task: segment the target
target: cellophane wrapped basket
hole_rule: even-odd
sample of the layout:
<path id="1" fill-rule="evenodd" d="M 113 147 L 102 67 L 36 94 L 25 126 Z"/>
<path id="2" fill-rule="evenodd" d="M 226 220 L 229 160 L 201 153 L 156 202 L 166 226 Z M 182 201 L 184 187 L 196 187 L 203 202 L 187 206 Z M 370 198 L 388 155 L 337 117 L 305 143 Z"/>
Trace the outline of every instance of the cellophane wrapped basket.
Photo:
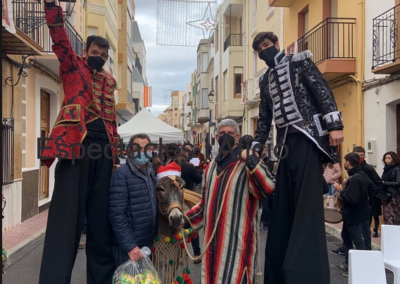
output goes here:
<path id="1" fill-rule="evenodd" d="M 130 260 L 118 267 L 113 276 L 112 284 L 162 284 L 159 278 L 158 274 L 149 258 L 151 252 L 149 248 L 143 247 L 141 251 L 144 257 L 136 262 Z"/>

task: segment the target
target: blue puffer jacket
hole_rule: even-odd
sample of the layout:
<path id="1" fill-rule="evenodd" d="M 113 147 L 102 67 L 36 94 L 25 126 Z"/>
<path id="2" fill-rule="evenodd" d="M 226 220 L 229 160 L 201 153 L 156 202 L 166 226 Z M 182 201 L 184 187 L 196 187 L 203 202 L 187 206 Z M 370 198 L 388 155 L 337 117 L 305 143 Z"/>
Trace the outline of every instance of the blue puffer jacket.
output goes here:
<path id="1" fill-rule="evenodd" d="M 111 183 L 109 195 L 109 217 L 114 234 L 113 239 L 115 244 L 123 251 L 127 253 L 137 246 L 140 247 L 151 245 L 157 233 L 158 213 L 157 200 L 155 188 L 155 178 L 153 169 L 150 163 L 147 164 L 147 174 L 142 170 L 133 162 L 127 159 L 127 163 L 120 166 L 114 173 L 111 179 Z"/>

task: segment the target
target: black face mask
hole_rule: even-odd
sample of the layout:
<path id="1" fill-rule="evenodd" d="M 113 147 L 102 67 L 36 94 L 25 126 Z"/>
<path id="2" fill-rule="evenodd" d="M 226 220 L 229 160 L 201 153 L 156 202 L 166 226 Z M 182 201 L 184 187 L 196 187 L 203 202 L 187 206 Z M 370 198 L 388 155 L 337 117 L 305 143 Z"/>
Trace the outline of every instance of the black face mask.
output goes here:
<path id="1" fill-rule="evenodd" d="M 101 71 L 105 63 L 105 61 L 99 56 L 89 56 L 88 59 L 88 65 L 93 69 L 99 71 L 97 72 Z"/>
<path id="2" fill-rule="evenodd" d="M 228 134 L 225 134 L 220 137 L 219 138 L 218 142 L 220 146 L 223 150 L 229 150 L 233 148 L 235 144 L 235 138 Z"/>
<path id="3" fill-rule="evenodd" d="M 271 68 L 273 68 L 275 67 L 275 63 L 274 59 L 278 52 L 277 47 L 276 49 L 275 45 L 263 50 L 259 53 L 259 58 L 264 61 L 265 61 L 267 65 Z"/>

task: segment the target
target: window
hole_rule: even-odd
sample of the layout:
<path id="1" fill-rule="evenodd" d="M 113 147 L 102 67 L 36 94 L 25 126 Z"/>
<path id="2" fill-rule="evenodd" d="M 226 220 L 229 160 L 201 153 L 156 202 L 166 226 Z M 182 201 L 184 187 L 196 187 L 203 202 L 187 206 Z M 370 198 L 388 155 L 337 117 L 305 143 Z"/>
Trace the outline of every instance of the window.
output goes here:
<path id="1" fill-rule="evenodd" d="M 218 39 L 219 34 L 218 29 L 218 24 L 215 29 L 214 36 L 215 52 L 218 52 L 218 47 L 219 37 Z"/>
<path id="2" fill-rule="evenodd" d="M 208 54 L 207 52 L 203 52 L 202 55 L 202 72 L 207 72 L 208 62 Z"/>
<path id="3" fill-rule="evenodd" d="M 111 47 L 109 50 L 108 55 L 109 53 L 109 59 L 107 61 L 106 66 L 108 67 L 106 71 L 110 73 L 113 77 L 114 73 L 114 49 Z"/>
<path id="4" fill-rule="evenodd" d="M 201 64 L 200 57 L 200 53 L 198 56 L 197 66 L 197 70 L 201 70 L 200 65 Z"/>
<path id="5" fill-rule="evenodd" d="M 202 108 L 204 109 L 208 108 L 208 90 L 207 88 L 203 88 L 202 91 Z"/>
<path id="6" fill-rule="evenodd" d="M 228 98 L 228 75 L 226 70 L 223 75 L 224 79 L 224 91 L 223 89 L 224 96 L 224 100 L 225 102 Z"/>
<path id="7" fill-rule="evenodd" d="M 243 68 L 241 67 L 235 67 L 234 70 L 234 98 L 240 98 L 241 96 L 242 91 L 241 90 L 241 85 L 243 82 Z"/>
<path id="8" fill-rule="evenodd" d="M 97 27 L 94 27 L 88 26 L 87 29 L 88 36 L 93 35 L 97 35 Z"/>
<path id="9" fill-rule="evenodd" d="M 127 79 L 127 89 L 130 94 L 132 94 L 132 71 L 128 66 Z"/>
<path id="10" fill-rule="evenodd" d="M 131 17 L 129 12 L 127 10 L 127 33 L 130 39 L 132 36 L 132 22 Z"/>
<path id="11" fill-rule="evenodd" d="M 122 15 L 122 3 L 118 3 L 118 29 L 122 29 L 122 21 L 121 23 Z"/>
<path id="12" fill-rule="evenodd" d="M 80 9 L 80 32 L 82 36 L 83 33 L 83 5 L 82 7 L 83 3 L 84 2 L 81 2 Z"/>
<path id="13" fill-rule="evenodd" d="M 215 85 L 214 92 L 215 98 L 215 102 L 218 103 L 218 75 L 215 79 Z"/>
<path id="14" fill-rule="evenodd" d="M 122 87 L 122 63 L 118 63 L 118 79 L 117 86 L 119 86 L 118 88 L 119 90 L 121 85 Z"/>

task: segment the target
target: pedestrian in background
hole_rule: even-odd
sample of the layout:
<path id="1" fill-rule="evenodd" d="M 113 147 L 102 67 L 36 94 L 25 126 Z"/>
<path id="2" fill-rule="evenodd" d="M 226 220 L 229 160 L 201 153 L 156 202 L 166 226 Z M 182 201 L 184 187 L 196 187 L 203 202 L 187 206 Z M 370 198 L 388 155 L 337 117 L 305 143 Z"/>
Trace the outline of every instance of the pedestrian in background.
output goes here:
<path id="1" fill-rule="evenodd" d="M 366 162 L 365 157 L 365 150 L 362 146 L 354 147 L 353 152 L 357 153 L 360 157 L 360 165 L 361 169 L 368 177 L 376 187 L 378 192 L 383 189 L 383 184 L 381 179 L 373 167 Z M 369 190 L 369 195 L 370 217 L 370 227 L 372 224 L 372 220 L 374 220 L 374 227 L 372 237 L 378 237 L 379 220 L 379 216 L 382 215 L 382 203 L 380 199 L 376 198 L 375 192 Z"/>
<path id="2" fill-rule="evenodd" d="M 342 175 L 342 171 L 340 166 L 339 163 L 331 164 L 333 163 L 328 163 L 324 165 L 325 169 L 324 170 L 324 175 L 323 173 L 326 182 L 327 182 L 329 189 L 328 195 L 333 196 L 336 192 L 334 184 L 339 182 L 339 180 Z"/>
<path id="3" fill-rule="evenodd" d="M 395 152 L 390 151 L 384 154 L 383 161 L 385 165 L 382 177 L 384 191 L 392 194 L 392 198 L 390 202 L 383 205 L 383 211 L 384 223 L 390 225 L 400 225 L 400 164 L 400 160 Z"/>

